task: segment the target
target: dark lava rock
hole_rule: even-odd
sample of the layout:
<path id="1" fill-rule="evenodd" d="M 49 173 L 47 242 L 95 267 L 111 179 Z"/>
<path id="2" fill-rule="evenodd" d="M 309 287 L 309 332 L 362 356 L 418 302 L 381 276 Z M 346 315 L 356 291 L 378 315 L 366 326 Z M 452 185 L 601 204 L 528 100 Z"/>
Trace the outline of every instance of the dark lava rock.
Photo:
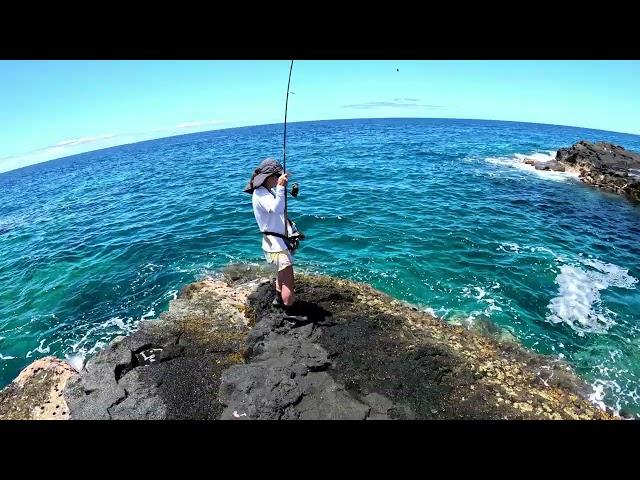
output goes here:
<path id="1" fill-rule="evenodd" d="M 585 141 L 581 141 L 568 148 L 563 148 L 557 151 L 556 161 L 566 166 L 579 171 L 581 180 L 594 186 L 626 196 L 640 202 L 640 154 L 626 150 L 621 146 L 604 142 L 592 143 Z"/>
<path id="2" fill-rule="evenodd" d="M 141 322 L 137 331 L 130 336 L 117 339 L 87 362 L 79 377 L 67 383 L 65 392 L 72 419 L 217 419 L 223 409 L 217 399 L 221 375 L 224 369 L 243 360 L 240 351 L 249 329 L 245 313 L 229 298 L 222 282 L 203 282 L 194 283 L 184 289 L 180 297 L 173 301 L 168 312 L 163 314 L 159 320 Z"/>
<path id="3" fill-rule="evenodd" d="M 545 170 L 563 172 L 565 171 L 565 167 L 561 163 L 557 161 L 552 160 L 550 161 L 535 161 L 532 166 L 538 170 Z"/>

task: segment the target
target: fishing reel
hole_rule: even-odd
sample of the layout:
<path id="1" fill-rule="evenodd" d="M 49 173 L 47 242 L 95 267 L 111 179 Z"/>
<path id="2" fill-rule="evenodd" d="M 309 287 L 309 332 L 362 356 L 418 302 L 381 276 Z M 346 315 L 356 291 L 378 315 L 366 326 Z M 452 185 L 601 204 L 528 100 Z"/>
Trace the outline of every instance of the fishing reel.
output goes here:
<path id="1" fill-rule="evenodd" d="M 299 187 L 298 183 L 294 183 L 292 186 L 290 193 L 294 198 L 298 196 L 299 192 Z"/>

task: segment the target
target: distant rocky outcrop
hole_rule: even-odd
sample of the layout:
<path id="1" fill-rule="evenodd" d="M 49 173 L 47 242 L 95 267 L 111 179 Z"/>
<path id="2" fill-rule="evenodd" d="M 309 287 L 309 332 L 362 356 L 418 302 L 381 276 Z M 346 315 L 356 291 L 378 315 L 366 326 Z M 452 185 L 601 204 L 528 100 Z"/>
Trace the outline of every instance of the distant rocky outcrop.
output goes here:
<path id="1" fill-rule="evenodd" d="M 554 160 L 544 162 L 528 158 L 523 159 L 524 163 L 530 164 L 540 170 L 569 171 L 577 173 L 581 181 L 586 183 L 627 197 L 636 201 L 640 201 L 640 154 L 635 152 L 625 150 L 623 147 L 604 142 L 593 143 L 585 141 L 581 141 L 568 148 L 562 148 L 558 151 Z"/>
<path id="2" fill-rule="evenodd" d="M 599 419 L 614 418 L 584 399 L 589 388 L 558 358 L 533 354 L 492 325 L 479 324 L 478 331 L 447 324 L 417 308 L 394 299 L 366 285 L 325 276 L 301 275 L 297 278 L 297 313 L 309 316 L 307 324 L 293 324 L 271 305 L 274 282 L 259 268 L 235 265 L 225 270 L 224 278 L 204 280 L 187 286 L 157 320 L 141 322 L 139 329 L 130 336 L 117 338 L 105 349 L 88 360 L 79 375 L 58 359 L 42 359 L 51 364 L 43 370 L 34 363 L 0 394 L 0 418 L 143 419 Z M 51 399 L 58 399 L 60 415 L 49 414 Z"/>
<path id="3" fill-rule="evenodd" d="M 629 197 L 640 202 L 640 154 L 626 150 L 621 146 L 603 142 L 595 143 L 581 141 L 569 148 L 560 149 L 557 153 L 556 160 L 570 168 L 576 169 L 580 174 L 580 179 L 586 183 Z"/>

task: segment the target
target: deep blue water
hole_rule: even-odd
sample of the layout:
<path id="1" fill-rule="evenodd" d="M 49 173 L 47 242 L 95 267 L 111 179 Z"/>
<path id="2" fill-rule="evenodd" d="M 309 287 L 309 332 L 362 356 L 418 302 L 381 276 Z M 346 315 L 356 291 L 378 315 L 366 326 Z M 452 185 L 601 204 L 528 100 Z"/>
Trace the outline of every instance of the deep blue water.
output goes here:
<path id="1" fill-rule="evenodd" d="M 640 151 L 639 136 L 558 126 L 507 122 L 433 119 L 374 119 L 293 123 L 288 126 L 287 164 L 301 188 L 300 198 L 290 200 L 290 214 L 308 236 L 295 259 L 301 269 L 367 282 L 397 297 L 422 305 L 450 322 L 465 323 L 486 317 L 503 327 L 539 353 L 563 355 L 593 387 L 593 400 L 640 413 L 640 286 L 640 207 L 622 198 L 590 188 L 567 175 L 534 172 L 523 167 L 515 155 L 547 154 L 582 139 L 610 141 Z M 77 358 L 95 352 L 116 336 L 130 332 L 141 318 L 157 317 L 181 287 L 232 262 L 261 262 L 260 239 L 252 214 L 250 196 L 241 192 L 253 169 L 265 156 L 281 156 L 282 124 L 214 131 L 155 140 L 83 154 L 0 174 L 0 386 L 7 384 L 27 363 L 47 354 Z"/>

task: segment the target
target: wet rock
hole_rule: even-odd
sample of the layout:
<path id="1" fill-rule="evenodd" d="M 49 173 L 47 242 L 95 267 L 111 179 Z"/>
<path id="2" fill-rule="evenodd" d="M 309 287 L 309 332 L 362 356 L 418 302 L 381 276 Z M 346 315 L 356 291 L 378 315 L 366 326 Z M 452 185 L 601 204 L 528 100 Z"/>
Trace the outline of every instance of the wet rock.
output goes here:
<path id="1" fill-rule="evenodd" d="M 551 160 L 552 161 L 535 161 L 533 164 L 536 170 L 542 170 L 553 171 L 564 172 L 566 167 L 559 162 Z"/>
<path id="2" fill-rule="evenodd" d="M 621 409 L 619 413 L 620 417 L 624 418 L 625 419 L 634 419 L 637 417 L 629 410 L 624 408 L 622 409 Z"/>
<path id="3" fill-rule="evenodd" d="M 603 142 L 593 143 L 585 141 L 581 141 L 568 148 L 559 149 L 554 160 L 578 172 L 582 181 L 597 187 L 640 201 L 640 177 L 636 174 L 640 169 L 640 154 L 626 150 L 621 146 Z"/>

